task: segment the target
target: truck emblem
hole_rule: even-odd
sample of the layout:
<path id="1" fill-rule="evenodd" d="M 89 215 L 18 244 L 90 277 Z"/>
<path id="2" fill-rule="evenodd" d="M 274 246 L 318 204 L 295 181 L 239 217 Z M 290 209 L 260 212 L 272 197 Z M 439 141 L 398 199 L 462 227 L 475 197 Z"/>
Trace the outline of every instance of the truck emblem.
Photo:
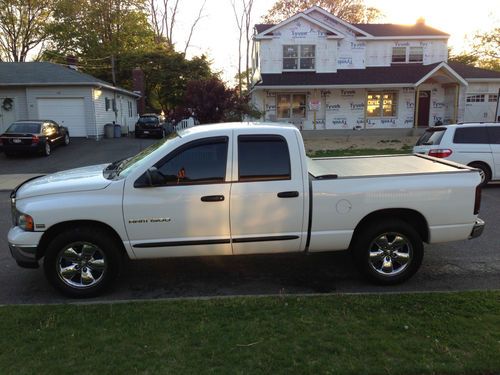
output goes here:
<path id="1" fill-rule="evenodd" d="M 129 224 L 135 224 L 154 223 L 164 223 L 169 222 L 172 220 L 169 218 L 145 218 L 143 219 L 131 219 L 127 222 L 129 222 Z"/>

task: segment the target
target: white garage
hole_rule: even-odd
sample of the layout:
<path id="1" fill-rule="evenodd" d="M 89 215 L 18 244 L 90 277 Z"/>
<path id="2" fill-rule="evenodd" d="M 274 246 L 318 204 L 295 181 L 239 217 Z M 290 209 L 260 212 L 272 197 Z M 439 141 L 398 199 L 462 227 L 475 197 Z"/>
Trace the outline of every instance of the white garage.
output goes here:
<path id="1" fill-rule="evenodd" d="M 67 127 L 71 136 L 74 137 L 87 137 L 87 131 L 85 121 L 85 113 L 84 98 L 37 98 L 38 116 L 41 119 L 48 119 L 56 121 L 60 125 Z"/>

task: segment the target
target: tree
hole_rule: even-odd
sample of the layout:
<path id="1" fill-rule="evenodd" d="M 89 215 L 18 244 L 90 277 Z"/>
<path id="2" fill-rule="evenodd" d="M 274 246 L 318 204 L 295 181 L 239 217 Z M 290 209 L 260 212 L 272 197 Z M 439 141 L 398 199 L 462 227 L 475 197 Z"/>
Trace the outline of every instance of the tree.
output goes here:
<path id="1" fill-rule="evenodd" d="M 495 28 L 494 30 L 481 34 L 479 33 L 474 36 L 469 51 L 465 51 L 455 55 L 451 49 L 449 49 L 449 61 L 454 62 L 458 62 L 485 69 L 500 71 L 500 28 Z"/>
<path id="2" fill-rule="evenodd" d="M 324 9 L 345 21 L 352 23 L 363 23 L 372 22 L 381 17 L 382 13 L 376 8 L 366 6 L 363 0 L 277 0 L 273 7 L 270 9 L 264 19 L 264 22 L 276 24 L 292 16 L 297 13 L 305 10 L 314 5 L 316 5 Z"/>
<path id="3" fill-rule="evenodd" d="M 26 61 L 28 54 L 43 43 L 47 35 L 46 25 L 50 18 L 52 13 L 52 5 L 53 1 L 47 0 L 0 0 L 0 60 L 16 62 L 22 62 Z"/>
<path id="4" fill-rule="evenodd" d="M 485 57 L 493 59 L 500 59 L 500 27 L 498 27 L 493 30 L 489 32 L 482 34 L 476 34 L 474 38 L 473 49 L 479 54 Z"/>

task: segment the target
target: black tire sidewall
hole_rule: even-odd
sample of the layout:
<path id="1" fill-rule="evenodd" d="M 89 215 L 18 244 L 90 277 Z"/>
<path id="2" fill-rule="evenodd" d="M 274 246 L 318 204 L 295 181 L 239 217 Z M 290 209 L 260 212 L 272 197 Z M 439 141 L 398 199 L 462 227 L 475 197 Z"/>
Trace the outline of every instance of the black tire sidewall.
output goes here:
<path id="1" fill-rule="evenodd" d="M 384 220 L 381 222 L 374 222 L 366 226 L 357 236 L 358 238 L 353 242 L 352 249 L 356 264 L 359 270 L 371 281 L 379 284 L 388 285 L 398 284 L 408 279 L 418 271 L 422 262 L 424 253 L 423 242 L 416 230 L 409 224 L 401 220 Z M 413 255 L 407 268 L 399 274 L 394 276 L 383 276 L 376 272 L 371 266 L 369 260 L 369 246 L 381 233 L 392 232 L 403 234 L 411 243 Z"/>
<path id="2" fill-rule="evenodd" d="M 47 279 L 55 288 L 67 296 L 77 298 L 84 298 L 96 296 L 109 287 L 118 275 L 121 267 L 121 254 L 118 245 L 108 232 L 99 228 L 87 227 L 78 227 L 59 234 L 50 242 L 46 250 L 44 261 L 44 271 Z M 84 289 L 80 289 L 72 287 L 64 283 L 58 276 L 56 260 L 59 253 L 64 247 L 71 243 L 79 241 L 83 241 L 95 244 L 101 249 L 105 255 L 107 260 L 107 268 L 101 281 L 94 286 Z"/>
<path id="3" fill-rule="evenodd" d="M 485 180 L 479 184 L 482 187 L 486 186 L 491 179 L 491 175 L 488 168 L 482 164 L 480 163 L 471 163 L 469 166 L 473 168 L 479 169 L 483 171 L 485 175 Z"/>

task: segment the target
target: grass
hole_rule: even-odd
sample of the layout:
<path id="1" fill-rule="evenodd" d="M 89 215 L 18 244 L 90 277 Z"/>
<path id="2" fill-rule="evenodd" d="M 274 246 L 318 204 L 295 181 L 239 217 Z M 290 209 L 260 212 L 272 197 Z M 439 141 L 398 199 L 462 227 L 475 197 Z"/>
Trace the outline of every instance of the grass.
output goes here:
<path id="1" fill-rule="evenodd" d="M 405 145 L 400 148 L 394 148 L 374 149 L 370 148 L 366 149 L 356 149 L 352 148 L 335 150 L 324 150 L 314 151 L 308 152 L 308 156 L 313 157 L 328 157 L 351 156 L 363 156 L 376 155 L 399 154 L 409 154 L 412 150 L 412 146 Z"/>
<path id="2" fill-rule="evenodd" d="M 466 292 L 458 293 L 395 295 L 339 295 L 316 297 L 279 297 L 145 302 L 89 305 L 8 306 L 0 307 L 0 374 L 60 374 L 69 373 L 130 374 L 204 374 L 208 373 L 227 374 L 490 374 L 500 372 L 500 292 Z"/>

